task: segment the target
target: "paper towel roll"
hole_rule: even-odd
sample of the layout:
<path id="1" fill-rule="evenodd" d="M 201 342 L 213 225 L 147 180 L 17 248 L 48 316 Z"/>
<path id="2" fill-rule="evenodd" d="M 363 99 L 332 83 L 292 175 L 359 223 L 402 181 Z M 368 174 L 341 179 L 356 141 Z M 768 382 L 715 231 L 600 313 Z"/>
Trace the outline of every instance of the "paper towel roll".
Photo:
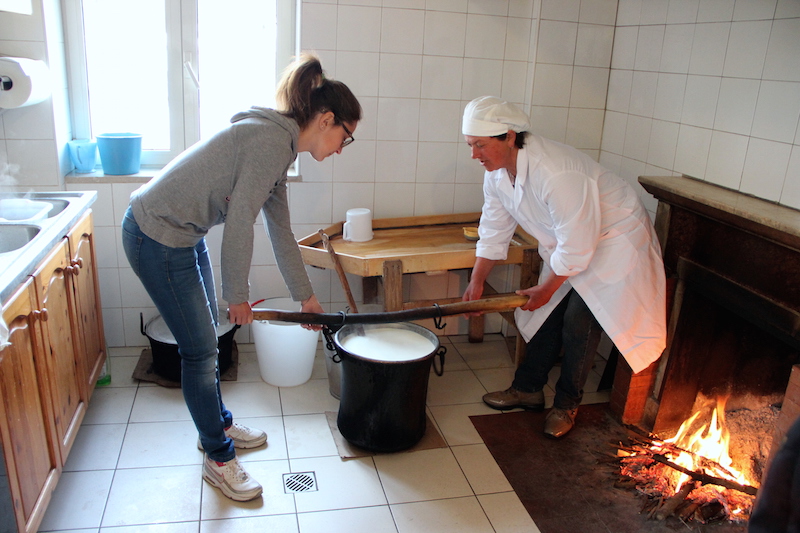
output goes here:
<path id="1" fill-rule="evenodd" d="M 43 61 L 14 57 L 0 57 L 0 86 L 4 90 L 0 90 L 0 108 L 16 108 L 36 104 L 46 99 L 51 94 L 51 79 L 49 69 Z"/>

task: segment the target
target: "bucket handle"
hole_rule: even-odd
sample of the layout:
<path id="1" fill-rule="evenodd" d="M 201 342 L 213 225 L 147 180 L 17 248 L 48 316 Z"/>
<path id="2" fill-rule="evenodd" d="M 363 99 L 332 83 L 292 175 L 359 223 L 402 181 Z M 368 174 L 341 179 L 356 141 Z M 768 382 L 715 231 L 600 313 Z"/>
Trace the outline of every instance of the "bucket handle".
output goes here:
<path id="1" fill-rule="evenodd" d="M 435 355 L 432 362 L 434 371 L 438 377 L 443 375 L 445 356 L 447 349 L 445 346 L 440 346 Z M 437 368 L 436 361 L 436 355 L 439 355 L 440 361 L 439 368 Z"/>
<path id="2" fill-rule="evenodd" d="M 329 328 L 325 326 L 322 330 L 323 335 L 325 339 L 327 349 L 333 353 L 331 360 L 335 363 L 341 363 L 341 356 L 333 340 L 333 331 Z"/>

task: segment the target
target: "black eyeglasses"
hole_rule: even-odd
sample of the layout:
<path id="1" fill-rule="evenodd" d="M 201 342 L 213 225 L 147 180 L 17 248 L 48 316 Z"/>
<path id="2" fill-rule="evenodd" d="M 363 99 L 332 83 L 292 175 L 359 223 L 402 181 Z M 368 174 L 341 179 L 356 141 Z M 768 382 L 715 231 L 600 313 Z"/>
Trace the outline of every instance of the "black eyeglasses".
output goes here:
<path id="1" fill-rule="evenodd" d="M 340 148 L 343 148 L 354 142 L 354 138 L 351 131 L 347 128 L 343 121 L 340 124 L 348 136 L 342 143 Z"/>

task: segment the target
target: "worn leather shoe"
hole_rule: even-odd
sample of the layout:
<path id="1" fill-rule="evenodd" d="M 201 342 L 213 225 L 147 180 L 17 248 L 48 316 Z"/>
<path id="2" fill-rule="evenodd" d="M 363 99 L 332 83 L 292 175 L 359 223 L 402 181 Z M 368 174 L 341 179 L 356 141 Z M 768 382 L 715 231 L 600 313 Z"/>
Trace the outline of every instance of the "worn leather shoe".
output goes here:
<path id="1" fill-rule="evenodd" d="M 527 410 L 540 411 L 544 409 L 544 394 L 542 390 L 529 393 L 520 391 L 512 387 L 504 391 L 500 391 L 489 393 L 483 396 L 483 400 L 490 408 L 501 410 L 508 410 L 516 408 L 522 408 Z"/>
<path id="2" fill-rule="evenodd" d="M 554 438 L 559 438 L 564 436 L 573 428 L 575 419 L 577 414 L 577 408 L 569 410 L 557 408 L 554 407 L 548 414 L 545 420 L 544 432 L 546 436 Z"/>

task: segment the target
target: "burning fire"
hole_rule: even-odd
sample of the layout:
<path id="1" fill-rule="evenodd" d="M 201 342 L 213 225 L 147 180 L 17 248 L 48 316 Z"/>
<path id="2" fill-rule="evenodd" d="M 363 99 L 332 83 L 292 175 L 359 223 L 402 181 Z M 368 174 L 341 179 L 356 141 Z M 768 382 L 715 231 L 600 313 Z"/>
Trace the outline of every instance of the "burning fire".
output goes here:
<path id="1" fill-rule="evenodd" d="M 683 423 L 674 437 L 662 441 L 651 438 L 644 446 L 635 444 L 630 447 L 621 446 L 619 452 L 623 455 L 621 473 L 635 482 L 637 489 L 657 502 L 649 510 L 649 515 L 662 520 L 673 514 L 684 520 L 698 519 L 704 522 L 728 517 L 734 520 L 745 520 L 753 506 L 756 482 L 735 468 L 729 453 L 730 435 L 725 422 L 725 409 L 726 398 L 718 398 L 708 422 L 702 422 L 703 411 L 699 410 Z"/>

